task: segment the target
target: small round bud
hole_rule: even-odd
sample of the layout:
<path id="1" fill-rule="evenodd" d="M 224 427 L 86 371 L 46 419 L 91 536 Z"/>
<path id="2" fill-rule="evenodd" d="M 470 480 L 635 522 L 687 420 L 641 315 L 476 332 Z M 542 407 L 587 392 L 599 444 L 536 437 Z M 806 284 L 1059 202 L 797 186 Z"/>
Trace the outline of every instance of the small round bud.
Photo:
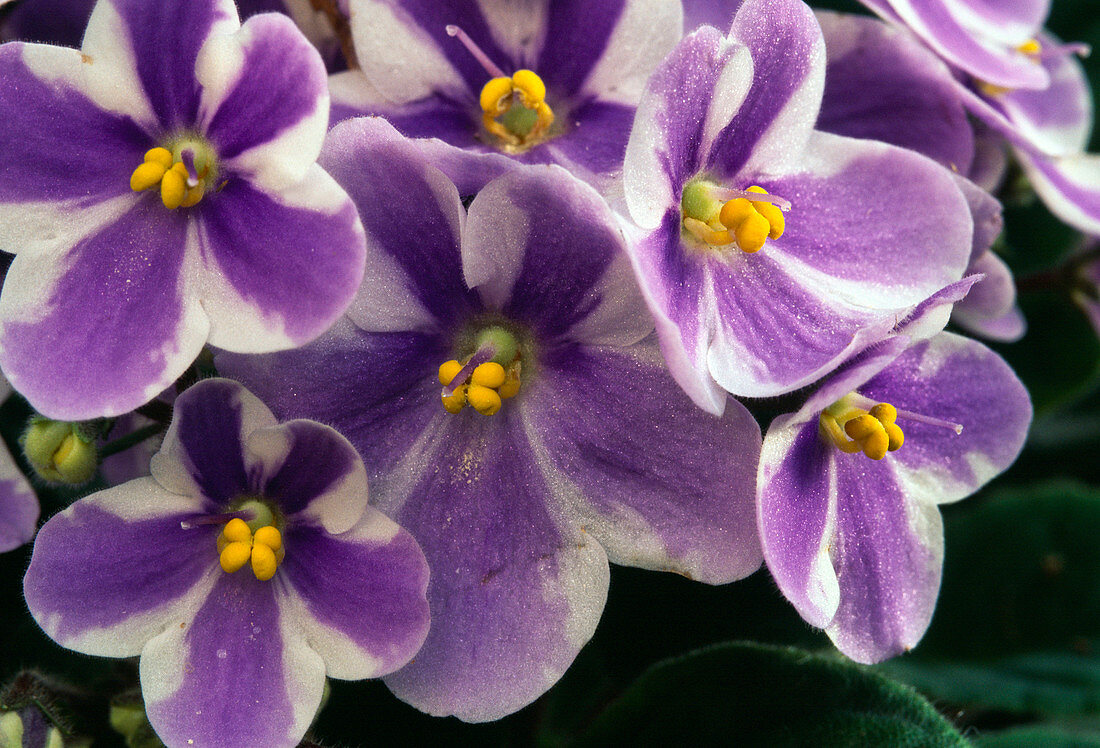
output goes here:
<path id="1" fill-rule="evenodd" d="M 98 465 L 95 440 L 85 435 L 77 424 L 37 418 L 30 423 L 22 438 L 25 455 L 37 474 L 49 482 L 77 485 L 87 482 L 94 476 Z"/>

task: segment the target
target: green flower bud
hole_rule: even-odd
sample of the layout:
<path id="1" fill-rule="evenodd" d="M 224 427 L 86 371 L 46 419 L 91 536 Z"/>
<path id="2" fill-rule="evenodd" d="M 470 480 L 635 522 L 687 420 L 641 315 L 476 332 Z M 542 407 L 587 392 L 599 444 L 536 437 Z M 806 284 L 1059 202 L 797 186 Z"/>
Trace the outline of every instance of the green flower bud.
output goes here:
<path id="1" fill-rule="evenodd" d="M 50 482 L 77 485 L 87 482 L 94 476 L 98 464 L 95 441 L 79 424 L 55 421 L 42 418 L 33 418 L 23 436 L 22 441 L 25 455 L 39 477 Z"/>

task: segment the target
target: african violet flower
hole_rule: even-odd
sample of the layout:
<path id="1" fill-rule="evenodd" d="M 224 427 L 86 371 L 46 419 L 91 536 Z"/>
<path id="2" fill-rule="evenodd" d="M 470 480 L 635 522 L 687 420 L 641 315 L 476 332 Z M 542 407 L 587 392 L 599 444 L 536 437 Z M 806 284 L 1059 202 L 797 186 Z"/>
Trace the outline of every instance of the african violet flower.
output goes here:
<path id="1" fill-rule="evenodd" d="M 980 343 L 946 332 L 909 346 L 910 339 L 904 333 L 868 350 L 826 379 L 798 412 L 778 417 L 768 429 L 761 459 L 758 488 L 760 530 L 768 566 L 779 587 L 807 622 L 825 629 L 841 651 L 860 662 L 876 662 L 915 646 L 928 626 L 938 592 L 943 558 L 942 523 L 937 505 L 965 498 L 1012 463 L 1021 448 L 1032 413 L 1026 390 L 1003 360 Z"/>
<path id="2" fill-rule="evenodd" d="M 1026 325 L 1016 303 L 1016 289 L 1009 267 L 990 249 L 1002 229 L 1001 204 L 967 176 L 989 182 L 987 160 L 978 156 L 981 143 L 958 91 L 958 83 L 945 63 L 908 33 L 874 18 L 818 11 L 827 53 L 825 89 L 817 127 L 825 131 L 852 137 L 875 139 L 914 150 L 933 159 L 951 171 L 971 210 L 974 229 L 967 274 L 980 273 L 986 276 L 953 310 L 953 320 L 969 331 L 997 340 L 1015 340 L 1023 335 Z"/>
<path id="3" fill-rule="evenodd" d="M 887 333 L 906 310 L 962 275 L 971 244 L 972 224 L 964 198 L 944 169 L 913 152 L 875 142 L 844 138 L 813 130 L 822 96 L 825 56 L 820 28 L 809 8 L 796 0 L 749 0 L 739 8 L 728 39 L 709 26 L 686 37 L 650 79 L 638 110 L 624 165 L 626 197 L 632 218 L 649 233 L 629 243 L 631 254 L 656 321 L 663 349 L 678 381 L 700 405 L 718 411 L 725 400 L 720 388 L 742 396 L 769 396 L 804 386 Z"/>
<path id="4" fill-rule="evenodd" d="M 116 657 L 141 656 L 140 675 L 148 718 L 167 745 L 291 746 L 299 741 L 319 707 L 326 676 L 345 679 L 371 678 L 398 669 L 414 655 L 428 629 L 426 561 L 412 537 L 367 503 L 366 473 L 353 447 L 330 427 L 302 419 L 279 425 L 264 405 L 236 382 L 216 379 L 202 381 L 178 397 L 173 423 L 147 477 L 91 495 L 50 519 L 38 534 L 23 588 L 31 613 L 53 640 L 82 653 Z"/>
<path id="5" fill-rule="evenodd" d="M 39 513 L 39 503 L 32 487 L 6 447 L 0 444 L 0 553 L 14 549 L 29 541 L 34 535 Z M 0 375 L 0 402 L 6 400 L 11 393 L 11 385 Z"/>
<path id="6" fill-rule="evenodd" d="M 364 242 L 351 200 L 315 162 L 327 126 L 328 102 L 325 71 L 317 53 L 285 15 L 261 13 L 239 26 L 232 0 L 102 0 L 94 9 L 81 50 L 16 42 L 0 46 L 0 248 L 16 253 L 0 298 L 0 363 L 13 385 L 42 413 L 69 421 L 125 412 L 155 396 L 183 372 L 206 342 L 231 350 L 262 351 L 299 345 L 325 330 L 345 308 L 361 278 Z"/>
<path id="7" fill-rule="evenodd" d="M 306 348 L 265 356 L 219 355 L 219 369 L 242 379 L 284 416 L 312 415 L 342 429 L 361 452 L 371 472 L 374 502 L 417 537 L 431 564 L 432 631 L 414 662 L 385 681 L 399 697 L 430 713 L 477 721 L 496 719 L 528 704 L 559 678 L 596 626 L 605 602 L 609 561 L 675 572 L 709 583 L 725 583 L 750 574 L 761 562 L 752 504 L 760 430 L 744 407 L 732 400 L 722 419 L 695 409 L 667 373 L 650 335 L 653 326 L 633 278 L 613 215 L 594 190 L 555 166 L 523 167 L 489 184 L 464 212 L 456 187 L 426 162 L 421 150 L 380 119 L 342 122 L 331 132 L 321 162 L 352 195 L 361 212 L 370 247 L 364 284 L 344 323 Z"/>
<path id="8" fill-rule="evenodd" d="M 444 2 L 417 0 L 349 0 L 351 25 L 361 70 L 332 78 L 334 119 L 363 114 L 382 114 L 406 136 L 439 139 L 472 152 L 465 158 L 453 152 L 437 164 L 462 188 L 467 170 L 508 169 L 501 153 L 528 162 L 561 164 L 580 177 L 603 189 L 620 169 L 634 111 L 645 80 L 682 33 L 680 0 L 550 0 L 535 4 L 501 0 L 482 2 Z M 495 154 L 495 159 L 478 158 L 475 154 Z"/>

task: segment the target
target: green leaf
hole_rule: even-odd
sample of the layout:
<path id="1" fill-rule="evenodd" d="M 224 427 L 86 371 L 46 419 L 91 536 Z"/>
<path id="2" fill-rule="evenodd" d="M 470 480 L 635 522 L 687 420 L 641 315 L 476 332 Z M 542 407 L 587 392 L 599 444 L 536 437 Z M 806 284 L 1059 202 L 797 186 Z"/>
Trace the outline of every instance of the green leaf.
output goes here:
<path id="1" fill-rule="evenodd" d="M 598 716 L 579 742 L 580 746 L 637 743 L 681 745 L 722 744 L 785 746 L 824 745 L 967 746 L 967 741 L 916 692 L 851 662 L 812 654 L 797 649 L 746 643 L 722 644 L 654 665 Z"/>

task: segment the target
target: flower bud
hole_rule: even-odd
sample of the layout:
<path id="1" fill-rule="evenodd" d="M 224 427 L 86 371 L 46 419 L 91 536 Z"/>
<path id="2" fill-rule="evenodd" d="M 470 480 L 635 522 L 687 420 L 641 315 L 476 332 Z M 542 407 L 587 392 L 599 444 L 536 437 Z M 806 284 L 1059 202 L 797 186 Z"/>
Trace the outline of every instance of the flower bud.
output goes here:
<path id="1" fill-rule="evenodd" d="M 77 485 L 89 481 L 95 474 L 98 463 L 94 437 L 84 433 L 79 424 L 57 421 L 41 418 L 33 418 L 23 436 L 22 441 L 25 455 L 38 476 L 50 482 Z"/>

